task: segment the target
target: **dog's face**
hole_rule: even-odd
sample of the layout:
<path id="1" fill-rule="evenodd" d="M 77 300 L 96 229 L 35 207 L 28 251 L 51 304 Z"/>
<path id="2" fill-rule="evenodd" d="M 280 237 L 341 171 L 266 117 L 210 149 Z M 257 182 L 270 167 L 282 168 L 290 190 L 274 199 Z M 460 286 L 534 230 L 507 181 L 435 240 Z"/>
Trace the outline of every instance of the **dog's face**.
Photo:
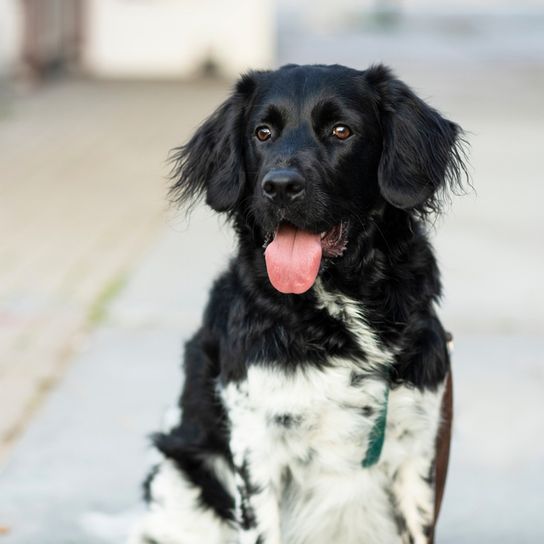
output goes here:
<path id="1" fill-rule="evenodd" d="M 395 79 L 388 70 L 380 66 L 362 72 L 340 66 L 290 66 L 275 71 L 251 73 L 241 78 L 232 95 L 199 129 L 189 143 L 177 150 L 174 192 L 182 199 L 206 192 L 207 202 L 212 208 L 229 213 L 244 222 L 253 224 L 257 244 L 266 246 L 265 256 L 270 282 L 283 293 L 303 293 L 313 285 L 323 261 L 341 259 L 350 247 L 350 241 L 359 234 L 372 214 L 387 205 L 422 215 L 438 207 L 437 192 L 450 179 L 457 180 L 463 168 L 458 143 L 459 127 L 448 121 L 418 98 L 405 84 Z"/>
<path id="2" fill-rule="evenodd" d="M 266 233 L 273 233 L 282 222 L 287 222 L 301 229 L 316 233 L 325 233 L 345 222 L 356 213 L 360 215 L 372 207 L 377 195 L 377 169 L 382 147 L 382 139 L 376 103 L 371 90 L 354 70 L 337 67 L 290 67 L 271 74 L 255 90 L 254 100 L 247 119 L 244 143 L 247 178 L 252 211 Z"/>

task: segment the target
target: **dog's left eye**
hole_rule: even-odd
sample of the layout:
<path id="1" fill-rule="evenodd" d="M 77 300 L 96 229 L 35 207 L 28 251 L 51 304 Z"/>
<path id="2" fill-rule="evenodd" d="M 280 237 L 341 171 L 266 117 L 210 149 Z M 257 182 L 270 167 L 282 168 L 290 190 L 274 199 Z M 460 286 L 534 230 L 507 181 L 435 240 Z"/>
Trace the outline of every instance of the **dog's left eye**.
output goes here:
<path id="1" fill-rule="evenodd" d="M 349 127 L 348 127 L 344 125 L 337 125 L 333 127 L 332 131 L 332 135 L 341 140 L 345 140 L 350 137 L 352 133 Z"/>
<path id="2" fill-rule="evenodd" d="M 264 141 L 268 140 L 271 136 L 272 132 L 270 128 L 266 126 L 260 126 L 256 128 L 255 134 L 256 136 L 259 141 Z"/>

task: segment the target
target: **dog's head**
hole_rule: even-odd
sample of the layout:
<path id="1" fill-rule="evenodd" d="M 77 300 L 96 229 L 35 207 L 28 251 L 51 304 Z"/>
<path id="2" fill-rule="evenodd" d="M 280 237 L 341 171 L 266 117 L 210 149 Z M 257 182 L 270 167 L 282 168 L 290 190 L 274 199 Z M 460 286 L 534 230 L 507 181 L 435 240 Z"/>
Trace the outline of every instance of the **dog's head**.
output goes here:
<path id="1" fill-rule="evenodd" d="M 189 142 L 175 151 L 173 195 L 182 202 L 205 193 L 207 203 L 215 210 L 227 213 L 241 224 L 251 224 L 256 244 L 266 246 L 265 257 L 269 277 L 275 288 L 284 293 L 303 293 L 313 285 L 323 261 L 341 260 L 349 250 L 352 238 L 358 235 L 372 216 L 389 206 L 422 216 L 439 211 L 445 189 L 459 183 L 464 170 L 460 127 L 443 117 L 414 94 L 408 86 L 396 79 L 386 67 L 377 66 L 363 72 L 340 66 L 303 66 L 289 65 L 275 71 L 249 73 L 240 79 L 232 94 L 198 130 Z"/>

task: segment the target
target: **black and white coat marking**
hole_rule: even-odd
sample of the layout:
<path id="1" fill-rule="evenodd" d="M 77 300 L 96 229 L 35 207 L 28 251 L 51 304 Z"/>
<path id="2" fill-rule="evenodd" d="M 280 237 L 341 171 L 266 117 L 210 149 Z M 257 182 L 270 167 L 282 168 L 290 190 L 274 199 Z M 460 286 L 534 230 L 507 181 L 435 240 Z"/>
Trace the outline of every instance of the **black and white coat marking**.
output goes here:
<path id="1" fill-rule="evenodd" d="M 443 398 L 449 371 L 447 336 L 433 308 L 440 295 L 439 273 L 426 233 L 426 217 L 439 210 L 444 190 L 459 182 L 464 170 L 459 127 L 428 106 L 381 65 L 362 72 L 339 66 L 289 66 L 276 71 L 251 73 L 240 79 L 231 97 L 202 125 L 188 144 L 176 150 L 173 194 L 184 201 L 205 193 L 208 205 L 229 215 L 238 235 L 239 248 L 227 271 L 215 282 L 200 330 L 186 345 L 184 369 L 185 377 L 179 416 L 172 428 L 156 435 L 154 442 L 163 458 L 146 481 L 147 514 L 133 533 L 131 544 L 413 544 L 432 543 L 437 511 L 436 488 L 437 441 L 441 430 Z M 303 294 L 283 294 L 274 289 L 268 276 L 262 251 L 282 223 L 310 233 L 323 233 L 324 255 L 314 285 Z M 387 407 L 385 441 L 377 463 L 363 466 L 373 429 Z M 291 193 L 272 194 L 265 186 L 271 172 L 283 175 L 279 183 L 298 183 Z M 343 237 L 326 250 L 331 231 Z"/>

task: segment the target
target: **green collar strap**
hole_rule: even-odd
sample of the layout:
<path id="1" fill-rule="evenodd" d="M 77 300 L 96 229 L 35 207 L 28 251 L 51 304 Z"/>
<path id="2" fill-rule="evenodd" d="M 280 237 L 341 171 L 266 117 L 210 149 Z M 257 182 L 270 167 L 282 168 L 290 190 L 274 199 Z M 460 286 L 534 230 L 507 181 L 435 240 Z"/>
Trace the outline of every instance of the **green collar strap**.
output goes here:
<path id="1" fill-rule="evenodd" d="M 379 461 L 382 451 L 385 439 L 386 428 L 389 396 L 389 384 L 386 384 L 383 403 L 379 414 L 370 432 L 368 446 L 365 456 L 362 462 L 362 467 L 368 468 L 374 465 Z"/>

